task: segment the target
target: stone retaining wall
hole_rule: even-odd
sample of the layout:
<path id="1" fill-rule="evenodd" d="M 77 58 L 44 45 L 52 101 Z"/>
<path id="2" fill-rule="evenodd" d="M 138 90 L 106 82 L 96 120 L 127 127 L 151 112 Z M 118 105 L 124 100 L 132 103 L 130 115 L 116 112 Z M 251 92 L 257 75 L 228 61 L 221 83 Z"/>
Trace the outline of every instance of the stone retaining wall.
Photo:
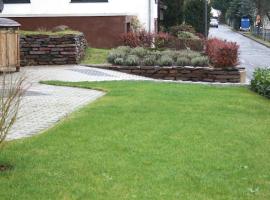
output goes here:
<path id="1" fill-rule="evenodd" d="M 78 64 L 81 59 L 84 55 L 86 46 L 87 46 L 87 42 L 83 34 L 70 34 L 66 35 L 20 35 L 20 42 L 21 66 L 42 65 L 55 65 L 74 64 Z"/>
<path id="2" fill-rule="evenodd" d="M 140 66 L 136 67 L 116 66 L 105 66 L 104 68 L 111 70 L 115 70 L 121 72 L 138 75 L 152 78 L 156 79 L 171 80 L 176 80 L 202 82 L 210 82 L 233 83 L 245 83 L 246 79 L 246 72 L 244 68 L 232 68 L 220 69 L 208 67 L 187 67 L 189 66 L 183 67 L 156 67 L 150 66 L 152 67 L 144 66 L 140 67 Z"/>

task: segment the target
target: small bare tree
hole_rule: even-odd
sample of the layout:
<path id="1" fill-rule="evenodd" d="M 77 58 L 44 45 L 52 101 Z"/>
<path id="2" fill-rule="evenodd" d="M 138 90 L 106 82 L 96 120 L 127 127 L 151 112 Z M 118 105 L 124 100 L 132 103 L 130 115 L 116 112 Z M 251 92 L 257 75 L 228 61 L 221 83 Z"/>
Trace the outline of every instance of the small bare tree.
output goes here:
<path id="1" fill-rule="evenodd" d="M 25 91 L 24 87 L 23 86 L 25 79 L 22 75 L 18 74 L 14 74 L 2 73 L 0 76 L 1 83 L 0 86 L 0 140 L 0 148 L 8 135 L 10 129 L 15 122 L 16 121 L 21 99 Z"/>

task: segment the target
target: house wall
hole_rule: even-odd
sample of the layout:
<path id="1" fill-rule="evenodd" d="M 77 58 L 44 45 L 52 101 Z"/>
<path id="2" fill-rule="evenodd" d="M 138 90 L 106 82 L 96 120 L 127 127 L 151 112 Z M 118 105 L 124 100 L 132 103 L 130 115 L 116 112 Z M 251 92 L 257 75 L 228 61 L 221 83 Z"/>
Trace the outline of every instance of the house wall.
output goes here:
<path id="1" fill-rule="evenodd" d="M 59 25 L 63 25 L 63 24 L 68 26 L 74 30 L 80 31 L 84 33 L 89 46 L 99 48 L 110 48 L 115 47 L 119 45 L 119 36 L 126 31 L 126 23 L 129 17 L 127 16 L 101 16 L 103 17 L 95 16 L 70 16 L 68 17 L 12 17 L 12 19 L 18 22 L 22 25 L 21 28 L 23 30 L 37 30 L 38 28 L 42 28 L 51 29 Z"/>
<path id="2" fill-rule="evenodd" d="M 4 12 L 0 16 L 4 16 L 11 17 L 9 16 L 32 17 L 38 16 L 40 17 L 75 16 L 101 16 L 132 15 L 136 15 L 148 31 L 155 31 L 155 20 L 153 20 L 157 18 L 157 5 L 155 2 L 155 0 L 109 0 L 109 2 L 99 3 L 71 3 L 71 0 L 31 0 L 31 4 L 5 4 Z M 151 21 L 149 24 L 149 1 L 151 2 Z"/>

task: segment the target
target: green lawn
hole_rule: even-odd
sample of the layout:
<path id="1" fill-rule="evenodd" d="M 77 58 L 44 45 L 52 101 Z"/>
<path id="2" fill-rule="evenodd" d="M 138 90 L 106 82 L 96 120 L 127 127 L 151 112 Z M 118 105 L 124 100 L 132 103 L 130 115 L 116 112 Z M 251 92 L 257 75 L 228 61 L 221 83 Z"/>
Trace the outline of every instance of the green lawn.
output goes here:
<path id="1" fill-rule="evenodd" d="M 81 63 L 84 64 L 102 64 L 107 63 L 107 56 L 110 50 L 108 49 L 103 49 L 91 48 L 87 48 L 86 50 L 86 54 L 84 59 L 83 59 Z"/>
<path id="2" fill-rule="evenodd" d="M 98 88 L 109 92 L 105 97 L 73 114 L 53 128 L 41 135 L 31 138 L 8 143 L 0 157 L 0 161 L 14 165 L 14 170 L 0 174 L 0 199 L 38 200 L 58 199 L 71 200 L 75 199 L 108 200 L 132 199 L 145 200 L 256 200 L 270 200 L 270 101 L 254 93 L 243 87 L 225 87 L 168 83 L 138 82 L 102 82 L 100 83 L 67 83 L 62 85 L 67 85 L 88 88 Z"/>

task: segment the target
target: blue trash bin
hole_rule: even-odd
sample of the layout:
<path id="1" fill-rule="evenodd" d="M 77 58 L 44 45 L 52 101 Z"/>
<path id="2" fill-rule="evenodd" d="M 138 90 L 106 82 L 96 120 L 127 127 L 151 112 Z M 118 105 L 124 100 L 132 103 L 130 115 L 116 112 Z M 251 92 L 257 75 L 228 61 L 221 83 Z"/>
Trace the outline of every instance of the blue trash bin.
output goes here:
<path id="1" fill-rule="evenodd" d="M 241 25 L 240 30 L 243 31 L 249 31 L 250 29 L 250 19 L 248 18 L 242 18 L 241 21 Z"/>

